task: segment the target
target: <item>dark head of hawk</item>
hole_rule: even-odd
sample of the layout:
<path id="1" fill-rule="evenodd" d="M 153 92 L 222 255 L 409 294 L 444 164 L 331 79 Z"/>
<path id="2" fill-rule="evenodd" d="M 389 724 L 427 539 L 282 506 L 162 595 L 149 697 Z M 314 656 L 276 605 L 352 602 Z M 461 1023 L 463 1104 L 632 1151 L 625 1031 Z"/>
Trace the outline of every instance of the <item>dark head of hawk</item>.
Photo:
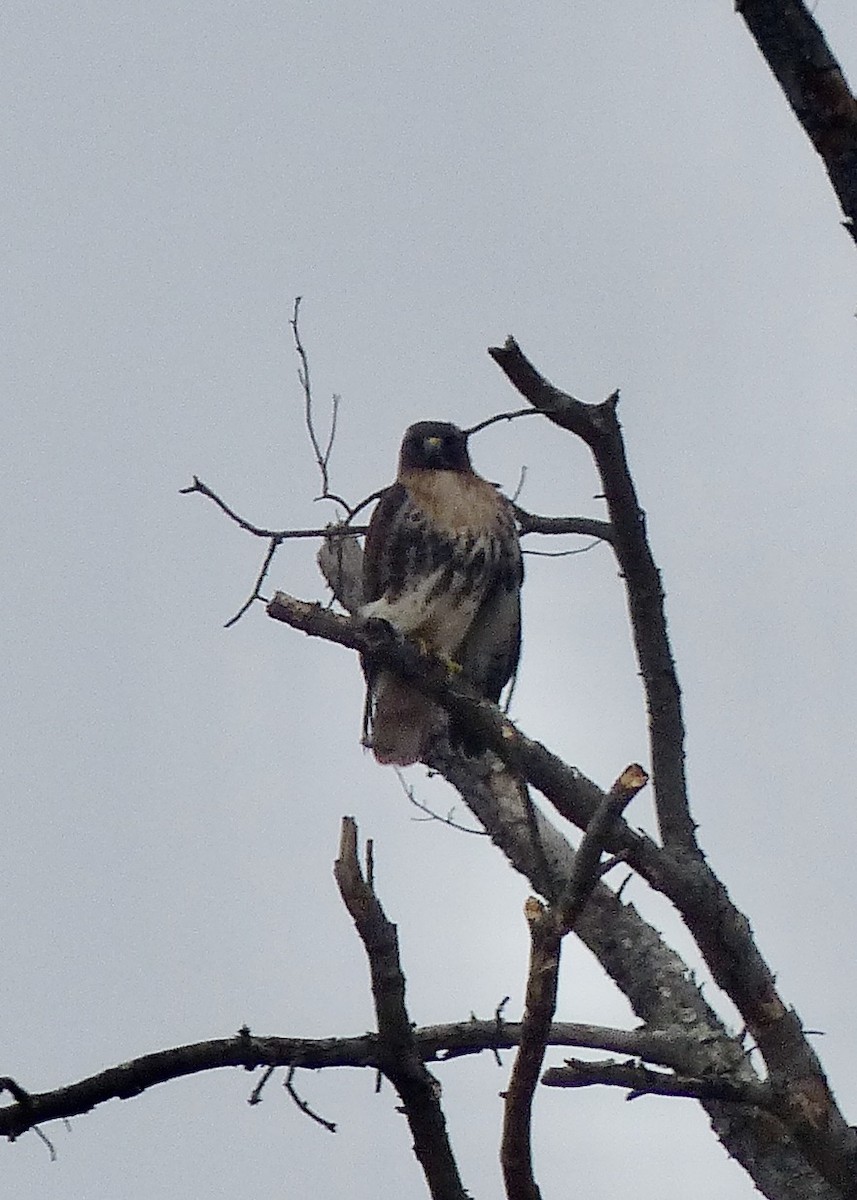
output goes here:
<path id="1" fill-rule="evenodd" d="M 466 435 L 453 424 L 425 420 L 408 428 L 403 438 L 396 481 L 385 491 L 370 520 L 363 561 L 364 617 L 381 618 L 434 653 L 458 664 L 470 684 L 495 703 L 517 667 L 520 651 L 520 593 L 524 572 L 513 509 L 496 487 L 476 474 L 471 466 Z M 393 674 L 364 665 L 367 677 L 365 738 L 379 762 L 406 765 L 420 760 L 440 710 Z"/>

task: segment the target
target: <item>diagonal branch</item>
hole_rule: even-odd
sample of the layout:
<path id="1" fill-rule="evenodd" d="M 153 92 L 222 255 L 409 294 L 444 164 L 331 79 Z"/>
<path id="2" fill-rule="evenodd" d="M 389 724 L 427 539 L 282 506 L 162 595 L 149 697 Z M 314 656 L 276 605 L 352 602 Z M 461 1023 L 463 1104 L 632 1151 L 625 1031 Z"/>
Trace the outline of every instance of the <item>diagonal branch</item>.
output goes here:
<path id="1" fill-rule="evenodd" d="M 510 336 L 503 347 L 490 347 L 489 354 L 526 399 L 554 423 L 580 437 L 589 446 L 599 470 L 613 534 L 611 542 L 625 583 L 635 647 L 645 690 L 648 712 L 653 781 L 659 826 L 664 843 L 695 847 L 694 825 L 689 811 L 684 763 L 684 732 L 678 680 L 667 633 L 662 582 L 647 540 L 644 517 L 629 470 L 617 415 L 618 392 L 601 405 L 586 405 L 550 384 L 524 355 L 515 340 Z"/>
<path id="2" fill-rule="evenodd" d="M 736 10 L 743 19 L 799 122 L 822 159 L 845 216 L 844 226 L 857 241 L 857 101 L 849 88 L 840 66 L 830 50 L 820 28 L 802 0 L 736 0 Z"/>
<path id="3" fill-rule="evenodd" d="M 387 918 L 373 890 L 371 879 L 364 878 L 357 856 L 357 828 L 353 818 L 344 818 L 334 874 L 343 900 L 354 922 L 368 956 L 378 1028 L 378 1067 L 398 1091 L 414 1140 L 414 1151 L 424 1173 L 433 1200 L 467 1200 L 448 1138 L 444 1116 L 439 1100 L 439 1085 L 424 1065 L 405 1005 L 405 982 L 400 963 L 396 928 Z"/>

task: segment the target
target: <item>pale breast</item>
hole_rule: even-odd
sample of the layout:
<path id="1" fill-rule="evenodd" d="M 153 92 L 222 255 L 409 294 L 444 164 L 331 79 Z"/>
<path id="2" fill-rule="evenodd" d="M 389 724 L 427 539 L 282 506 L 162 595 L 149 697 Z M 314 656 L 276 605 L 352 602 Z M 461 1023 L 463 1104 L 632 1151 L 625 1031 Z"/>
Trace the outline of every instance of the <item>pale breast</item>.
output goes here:
<path id="1" fill-rule="evenodd" d="M 453 471 L 431 470 L 409 471 L 406 486 L 414 500 L 425 513 L 439 532 L 456 535 L 464 531 L 477 535 L 496 532 L 506 510 L 506 504 L 493 485 L 476 475 Z"/>

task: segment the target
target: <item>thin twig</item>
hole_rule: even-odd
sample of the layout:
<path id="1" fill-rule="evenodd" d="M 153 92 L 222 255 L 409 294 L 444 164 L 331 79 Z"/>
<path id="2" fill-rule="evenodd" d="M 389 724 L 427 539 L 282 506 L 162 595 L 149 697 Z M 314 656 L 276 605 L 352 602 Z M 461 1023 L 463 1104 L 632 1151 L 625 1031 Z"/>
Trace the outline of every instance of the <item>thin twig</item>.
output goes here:
<path id="1" fill-rule="evenodd" d="M 573 548 L 560 551 L 545 551 L 530 549 L 525 549 L 521 552 L 525 555 L 533 557 L 558 558 L 579 555 L 590 551 L 596 548 L 601 544 L 600 541 L 596 540 L 583 547 Z"/>
<path id="2" fill-rule="evenodd" d="M 308 1103 L 299 1096 L 292 1082 L 298 1067 L 294 1063 L 289 1070 L 283 1086 L 300 1111 L 327 1130 L 332 1133 L 336 1133 L 337 1129 L 336 1124 L 322 1117 L 311 1108 Z"/>
<path id="3" fill-rule="evenodd" d="M 480 431 L 496 423 L 503 421 L 511 421 L 523 417 L 534 415 L 538 415 L 536 410 L 531 408 L 530 408 L 495 414 L 471 427 L 462 431 L 467 438 Z"/>
<path id="4" fill-rule="evenodd" d="M 451 818 L 451 811 L 445 818 L 417 799 L 414 789 L 407 783 L 401 770 L 397 766 L 395 770 L 403 791 L 409 802 L 427 816 L 423 818 L 416 818 L 416 820 L 437 821 L 446 825 L 451 828 L 461 832 L 483 836 L 487 836 L 485 830 L 462 825 Z"/>
<path id="5" fill-rule="evenodd" d="M 298 378 L 303 390 L 304 398 L 304 416 L 306 428 L 320 474 L 322 483 L 322 491 L 319 499 L 329 499 L 339 504 L 350 514 L 351 508 L 344 499 L 330 491 L 329 462 L 335 438 L 340 397 L 334 393 L 332 401 L 332 411 L 329 436 L 323 450 L 314 426 L 314 407 L 308 358 L 299 331 L 299 311 L 302 297 L 298 296 L 294 300 L 293 313 L 289 323 L 292 330 L 294 345 L 299 358 Z"/>
<path id="6" fill-rule="evenodd" d="M 267 603 L 267 599 L 262 595 L 260 589 L 267 575 L 277 549 L 281 543 L 282 539 L 278 537 L 272 537 L 264 560 L 250 595 L 237 612 L 224 624 L 224 628 L 230 628 L 235 625 L 257 600 Z"/>
<path id="7" fill-rule="evenodd" d="M 276 1070 L 274 1065 L 267 1067 L 258 1083 L 254 1087 L 248 1100 L 248 1104 L 252 1106 L 257 1105 L 261 1102 L 261 1094 L 264 1088 Z"/>
<path id="8" fill-rule="evenodd" d="M 50 1161 L 54 1163 L 57 1159 L 57 1155 L 54 1144 L 42 1130 L 37 1126 L 33 1127 L 33 1131 L 36 1135 L 45 1145 L 49 1153 Z"/>

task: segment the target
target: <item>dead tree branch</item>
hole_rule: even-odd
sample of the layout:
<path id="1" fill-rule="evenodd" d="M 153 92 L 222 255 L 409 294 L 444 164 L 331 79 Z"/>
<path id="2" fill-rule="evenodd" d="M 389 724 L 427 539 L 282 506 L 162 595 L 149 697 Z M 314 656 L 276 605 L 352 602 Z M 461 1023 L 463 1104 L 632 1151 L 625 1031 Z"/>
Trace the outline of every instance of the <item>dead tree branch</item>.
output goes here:
<path id="1" fill-rule="evenodd" d="M 647 845 L 628 847 L 627 860 L 675 904 L 717 981 L 738 1007 L 764 1058 L 773 1083 L 787 1098 L 789 1130 L 807 1157 L 835 1188 L 851 1187 L 857 1163 L 857 1137 L 839 1112 L 818 1058 L 803 1033 L 799 1018 L 778 997 L 774 977 L 758 950 L 745 916 L 733 905 L 723 884 L 712 872 L 697 844 L 688 802 L 684 762 L 684 731 L 679 687 L 667 632 L 660 576 L 649 547 L 644 520 L 629 471 L 617 413 L 618 394 L 599 405 L 584 404 L 550 384 L 525 357 L 511 336 L 503 347 L 488 351 L 517 389 L 552 422 L 581 438 L 590 448 L 600 473 L 614 534 L 613 545 L 625 583 L 635 645 L 647 699 L 654 785 L 659 823 L 665 845 L 662 852 Z M 541 784 L 530 774 L 526 777 L 544 792 Z M 562 802 L 573 796 L 565 788 Z"/>
<path id="2" fill-rule="evenodd" d="M 292 317 L 289 322 L 292 332 L 295 349 L 299 359 L 298 376 L 304 395 L 304 418 L 307 432 L 321 478 L 322 491 L 318 499 L 329 499 L 341 505 L 350 516 L 353 511 L 344 499 L 330 492 L 329 463 L 336 435 L 339 405 L 339 398 L 335 393 L 332 399 L 332 407 L 329 434 L 323 449 L 315 428 L 314 403 L 311 386 L 309 362 L 302 341 L 299 329 L 299 311 L 302 297 L 298 296 L 294 301 Z"/>
<path id="3" fill-rule="evenodd" d="M 198 1073 L 230 1067 L 248 1070 L 298 1067 L 309 1070 L 347 1067 L 376 1070 L 379 1066 L 378 1041 L 375 1033 L 354 1037 L 315 1039 L 257 1036 L 244 1029 L 236 1036 L 177 1047 L 143 1056 L 52 1091 L 30 1093 L 10 1078 L 0 1079 L 0 1091 L 8 1091 L 15 1102 L 0 1108 L 0 1136 L 12 1140 L 40 1124 L 81 1115 L 113 1099 L 130 1099 L 159 1084 Z M 547 1040 L 550 1046 L 589 1048 L 631 1055 L 656 1064 L 687 1070 L 694 1059 L 695 1042 L 681 1031 L 625 1030 L 573 1023 L 554 1023 Z M 472 1020 L 415 1028 L 413 1034 L 422 1060 L 441 1062 L 516 1047 L 520 1041 L 521 1023 Z"/>
<path id="4" fill-rule="evenodd" d="M 532 514 L 514 503 L 513 508 L 518 521 L 521 537 L 531 533 L 550 535 L 562 535 L 571 534 L 595 538 L 613 544 L 613 532 L 610 523 L 602 520 L 579 517 L 552 517 Z"/>
<path id="5" fill-rule="evenodd" d="M 807 1157 L 837 1187 L 851 1174 L 856 1137 L 839 1113 L 816 1054 L 804 1036 L 799 1018 L 779 998 L 772 972 L 760 954 L 746 918 L 733 905 L 726 890 L 698 851 L 688 853 L 680 847 L 661 849 L 619 821 L 605 846 L 611 853 L 622 853 L 629 864 L 676 905 L 720 986 L 732 998 L 759 1047 L 769 1071 L 780 1080 L 792 1098 L 791 1131 Z M 307 632 L 354 648 L 392 668 L 449 710 L 459 723 L 546 796 L 565 817 L 585 829 L 603 795 L 596 785 L 520 732 L 497 708 L 474 694 L 461 680 L 450 679 L 444 664 L 421 655 L 382 622 L 351 621 L 278 592 L 269 606 L 269 614 Z"/>
<path id="6" fill-rule="evenodd" d="M 857 102 L 820 28 L 802 0 L 736 0 L 735 6 L 778 82 L 793 112 L 823 161 L 845 217 L 843 225 L 857 242 Z"/>
<path id="7" fill-rule="evenodd" d="M 665 844 L 695 847 L 695 828 L 689 811 L 684 763 L 684 732 L 678 680 L 667 633 L 662 582 L 647 540 L 645 521 L 627 463 L 617 412 L 618 392 L 600 405 L 587 405 L 551 385 L 526 358 L 511 336 L 502 347 L 489 348 L 490 355 L 525 398 L 551 421 L 579 437 L 589 446 L 600 475 L 613 533 L 611 541 L 625 584 L 636 652 L 644 685 L 648 710 L 653 781 L 660 832 Z"/>
<path id="8" fill-rule="evenodd" d="M 619 1063 L 613 1060 L 591 1061 L 570 1058 L 564 1067 L 549 1068 L 544 1074 L 541 1081 L 545 1086 L 573 1088 L 601 1085 L 625 1088 L 630 1092 L 628 1099 L 634 1099 L 645 1094 L 688 1098 L 734 1104 L 750 1104 L 764 1110 L 776 1110 L 776 1101 L 772 1090 L 767 1083 L 717 1078 L 693 1077 L 653 1070 L 637 1062 Z"/>
<path id="9" fill-rule="evenodd" d="M 297 1069 L 297 1064 L 291 1064 L 284 1082 L 284 1088 L 299 1110 L 330 1133 L 336 1133 L 337 1127 L 335 1123 L 324 1118 L 313 1110 L 307 1102 L 298 1094 L 293 1082 Z"/>
<path id="10" fill-rule="evenodd" d="M 634 766 L 626 769 L 599 805 L 576 853 L 568 881 L 556 905 L 547 907 L 531 896 L 525 907 L 531 938 L 530 962 L 520 1044 L 506 1094 L 501 1152 L 501 1161 L 508 1200 L 541 1200 L 541 1193 L 533 1174 L 531 1139 L 532 1105 L 555 1012 L 562 939 L 573 928 L 600 878 L 599 865 L 606 837 L 615 821 L 648 779 L 640 767 Z"/>
<path id="11" fill-rule="evenodd" d="M 448 1138 L 436 1080 L 426 1069 L 405 1005 L 405 982 L 400 963 L 396 928 L 387 918 L 374 892 L 371 882 L 365 879 L 357 857 L 357 829 L 353 818 L 343 818 L 339 854 L 334 867 L 334 873 L 343 900 L 355 924 L 369 961 L 378 1030 L 378 1069 L 390 1080 L 401 1099 L 414 1141 L 414 1152 L 423 1170 L 433 1200 L 467 1200 Z"/>

